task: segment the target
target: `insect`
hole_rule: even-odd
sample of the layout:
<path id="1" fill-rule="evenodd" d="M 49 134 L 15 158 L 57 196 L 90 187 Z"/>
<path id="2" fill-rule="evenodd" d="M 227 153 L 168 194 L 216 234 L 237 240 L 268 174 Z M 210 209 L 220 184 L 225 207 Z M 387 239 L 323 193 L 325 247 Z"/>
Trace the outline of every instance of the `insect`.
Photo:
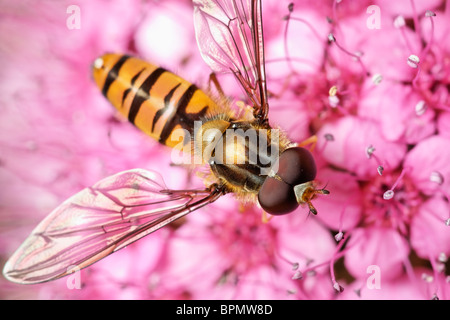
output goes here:
<path id="1" fill-rule="evenodd" d="M 106 54 L 94 61 L 93 76 L 104 96 L 134 125 L 161 143 L 173 148 L 186 149 L 196 156 L 200 164 L 209 168 L 209 179 L 213 181 L 207 188 L 194 190 L 170 190 L 165 186 L 162 178 L 157 172 L 140 169 L 128 170 L 106 178 L 72 196 L 50 213 L 32 232 L 5 265 L 3 273 L 8 280 L 24 284 L 39 283 L 59 278 L 85 267 L 151 233 L 187 214 L 211 203 L 227 193 L 234 193 L 238 198 L 259 203 L 266 212 L 275 215 L 289 213 L 302 204 L 308 205 L 311 213 L 316 213 L 311 201 L 317 193 L 328 194 L 327 190 L 314 188 L 316 169 L 313 157 L 307 149 L 295 146 L 268 124 L 268 100 L 265 71 L 261 0 L 194 0 L 194 11 L 196 36 L 203 58 L 214 72 L 231 72 L 245 91 L 253 114 L 237 117 L 226 98 L 212 98 L 194 85 L 162 68 L 127 55 Z"/>

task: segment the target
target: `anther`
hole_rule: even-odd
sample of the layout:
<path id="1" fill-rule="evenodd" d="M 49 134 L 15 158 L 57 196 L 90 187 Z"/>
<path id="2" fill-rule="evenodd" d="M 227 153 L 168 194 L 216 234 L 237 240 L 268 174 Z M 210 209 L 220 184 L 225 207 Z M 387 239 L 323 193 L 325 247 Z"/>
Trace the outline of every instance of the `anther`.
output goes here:
<path id="1" fill-rule="evenodd" d="M 380 176 L 382 176 L 384 169 L 384 167 L 380 165 L 377 167 L 377 171 Z"/>
<path id="2" fill-rule="evenodd" d="M 294 7 L 294 3 L 290 3 L 288 6 L 288 8 L 289 12 L 293 12 Z"/>
<path id="3" fill-rule="evenodd" d="M 334 136 L 332 134 L 328 133 L 326 133 L 325 135 L 324 133 L 324 138 L 328 141 L 334 141 Z"/>
<path id="4" fill-rule="evenodd" d="M 437 185 L 442 185 L 444 181 L 444 178 L 441 173 L 437 171 L 432 171 L 429 178 L 430 181 L 439 184 Z"/>
<path id="5" fill-rule="evenodd" d="M 421 100 L 416 104 L 415 109 L 416 115 L 419 116 L 423 115 L 427 109 L 427 105 L 426 105 L 425 101 Z"/>
<path id="6" fill-rule="evenodd" d="M 446 220 L 445 221 L 446 226 L 450 226 L 450 218 Z"/>
<path id="7" fill-rule="evenodd" d="M 345 290 L 344 289 L 338 282 L 334 282 L 333 284 L 333 288 L 338 292 L 341 293 Z"/>
<path id="8" fill-rule="evenodd" d="M 307 275 L 307 276 L 311 276 L 312 277 L 316 275 L 318 273 L 314 270 L 308 270 Z"/>
<path id="9" fill-rule="evenodd" d="M 386 190 L 388 191 L 384 192 L 383 197 L 383 199 L 388 200 L 392 199 L 393 198 L 395 194 L 393 190 Z"/>
<path id="10" fill-rule="evenodd" d="M 419 57 L 413 54 L 412 54 L 408 57 L 407 62 L 407 64 L 412 68 L 418 68 L 419 63 L 420 61 Z"/>
<path id="11" fill-rule="evenodd" d="M 337 233 L 334 237 L 337 242 L 341 241 L 343 238 L 343 231 L 342 233 L 341 231 Z"/>
<path id="12" fill-rule="evenodd" d="M 298 280 L 303 278 L 303 275 L 301 271 L 296 271 L 294 275 L 292 276 L 292 280 Z"/>
<path id="13" fill-rule="evenodd" d="M 373 145 L 369 145 L 366 149 L 366 156 L 370 159 L 375 151 L 376 150 L 374 146 L 373 148 Z"/>
<path id="14" fill-rule="evenodd" d="M 394 21 L 394 27 L 396 28 L 400 28 L 405 26 L 406 24 L 405 20 L 403 16 L 400 15 L 396 17 Z"/>
<path id="15" fill-rule="evenodd" d="M 444 263 L 446 263 L 448 259 L 447 255 L 443 252 L 441 252 L 438 257 L 438 261 Z"/>
<path id="16" fill-rule="evenodd" d="M 332 86 L 329 90 L 329 96 L 335 96 L 337 93 L 337 86 Z"/>
<path id="17" fill-rule="evenodd" d="M 336 40 L 336 39 L 332 33 L 330 33 L 329 35 L 328 33 L 328 38 L 329 42 L 335 42 Z"/>
<path id="18" fill-rule="evenodd" d="M 423 280 L 428 283 L 431 283 L 433 280 L 433 276 L 429 275 L 425 273 L 422 273 L 422 277 L 421 275 L 422 280 Z"/>
<path id="19" fill-rule="evenodd" d="M 437 15 L 433 12 L 429 10 L 427 10 L 425 14 L 426 17 L 430 17 L 435 16 Z"/>
<path id="20" fill-rule="evenodd" d="M 383 79 L 382 75 L 377 73 L 378 74 L 374 74 L 372 77 L 372 81 L 375 85 L 379 85 L 382 81 Z"/>

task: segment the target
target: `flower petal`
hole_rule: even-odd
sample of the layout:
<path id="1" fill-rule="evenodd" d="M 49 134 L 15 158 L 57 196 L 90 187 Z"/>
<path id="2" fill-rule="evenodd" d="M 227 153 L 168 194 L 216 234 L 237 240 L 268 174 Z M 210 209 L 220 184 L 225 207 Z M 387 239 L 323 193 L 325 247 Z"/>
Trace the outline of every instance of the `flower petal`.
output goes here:
<path id="1" fill-rule="evenodd" d="M 362 212 L 360 203 L 362 202 L 359 186 L 356 180 L 352 175 L 327 168 L 319 170 L 317 180 L 326 185 L 326 189 L 330 191 L 330 195 L 317 197 L 314 201 L 314 205 L 318 212 L 317 218 L 327 226 L 333 230 L 349 230 L 356 226 L 360 220 Z"/>
<path id="2" fill-rule="evenodd" d="M 436 135 L 422 141 L 416 145 L 413 149 L 409 151 L 405 159 L 404 168 L 408 167 L 410 169 L 409 174 L 416 183 L 416 187 L 423 192 L 430 195 L 435 193 L 441 188 L 441 190 L 450 190 L 450 147 L 450 138 L 443 137 L 439 135 Z M 438 173 L 444 178 L 441 184 L 435 182 L 429 179 L 434 173 Z"/>
<path id="3" fill-rule="evenodd" d="M 425 259 L 437 259 L 442 252 L 447 256 L 450 256 L 450 226 L 447 226 L 445 222 L 450 217 L 450 207 L 447 201 L 437 196 L 435 196 L 424 203 L 419 209 L 417 213 L 413 218 L 411 222 L 411 245 L 419 256 Z"/>
<path id="4" fill-rule="evenodd" d="M 377 174 L 377 167 L 381 164 L 386 169 L 393 169 L 398 166 L 405 154 L 406 150 L 406 145 L 401 143 L 390 142 L 383 138 L 380 131 L 380 127 L 376 122 L 357 118 L 352 116 L 346 116 L 333 123 L 328 123 L 322 127 L 318 134 L 318 147 L 320 151 L 323 147 L 323 157 L 332 164 L 356 174 L 358 177 L 368 179 L 369 177 Z M 376 158 L 368 159 L 366 151 L 369 146 L 375 147 L 375 153 L 382 163 L 377 163 Z M 334 141 L 329 141 L 324 138 L 325 134 L 333 134 Z"/>
<path id="5" fill-rule="evenodd" d="M 394 230 L 388 228 L 378 227 L 367 227 L 365 228 L 358 228 L 351 232 L 351 237 L 347 244 L 348 251 L 345 256 L 345 265 L 350 273 L 357 278 L 365 279 L 370 273 L 372 266 L 379 267 L 383 281 L 387 281 L 395 278 L 403 271 L 403 262 L 407 260 L 409 252 L 408 242 Z"/>

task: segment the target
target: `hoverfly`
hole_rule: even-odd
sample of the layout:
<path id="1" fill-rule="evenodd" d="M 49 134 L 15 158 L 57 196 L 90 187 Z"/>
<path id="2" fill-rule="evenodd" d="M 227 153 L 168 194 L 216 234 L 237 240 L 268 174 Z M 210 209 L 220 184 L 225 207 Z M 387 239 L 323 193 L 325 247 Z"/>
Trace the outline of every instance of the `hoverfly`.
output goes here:
<path id="1" fill-rule="evenodd" d="M 261 0 L 194 0 L 194 15 L 197 41 L 203 58 L 214 72 L 231 72 L 246 92 L 253 111 L 252 116 L 238 117 L 233 113 L 227 100 L 212 98 L 189 82 L 159 67 L 127 55 L 117 54 L 105 54 L 93 63 L 93 76 L 104 96 L 134 125 L 161 143 L 174 148 L 187 145 L 195 155 L 201 153 L 201 162 L 209 168 L 211 183 L 206 189 L 190 190 L 169 190 L 158 173 L 141 169 L 128 170 L 106 178 L 72 196 L 50 213 L 32 232 L 5 265 L 3 273 L 8 280 L 23 284 L 39 283 L 62 277 L 91 264 L 199 208 L 208 205 L 227 193 L 233 193 L 242 199 L 258 202 L 263 210 L 271 214 L 284 214 L 292 211 L 301 204 L 306 204 L 315 213 L 311 200 L 317 193 L 327 194 L 327 190 L 314 188 L 316 169 L 314 159 L 308 150 L 291 143 L 286 138 L 274 139 L 275 131 L 268 123 L 268 96 L 266 87 Z M 242 135 L 251 131 L 264 133 L 256 142 L 251 139 L 227 139 L 236 133 Z M 263 147 L 278 151 L 272 161 L 262 161 L 260 140 L 264 140 Z M 175 136 L 176 129 L 183 129 L 185 133 L 181 140 Z M 255 162 L 248 161 L 253 154 L 258 156 Z M 195 123 L 199 124 L 199 130 L 194 131 Z"/>

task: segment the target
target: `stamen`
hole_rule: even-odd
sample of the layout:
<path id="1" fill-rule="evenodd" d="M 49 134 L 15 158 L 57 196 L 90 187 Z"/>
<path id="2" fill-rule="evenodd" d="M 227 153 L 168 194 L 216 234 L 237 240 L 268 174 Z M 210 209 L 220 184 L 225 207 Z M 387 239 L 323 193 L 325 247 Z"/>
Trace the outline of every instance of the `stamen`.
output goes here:
<path id="1" fill-rule="evenodd" d="M 292 280 L 296 280 L 303 279 L 303 275 L 301 271 L 296 271 L 294 275 L 292 276 Z"/>
<path id="2" fill-rule="evenodd" d="M 409 51 L 412 51 L 412 47 L 406 35 L 404 25 L 405 27 L 406 23 L 403 17 L 403 16 L 399 15 L 401 16 L 397 16 L 394 21 L 394 27 L 395 27 L 400 30 L 403 38 Z"/>
<path id="3" fill-rule="evenodd" d="M 333 142 L 335 140 L 333 135 L 330 133 L 326 133 L 325 135 L 324 133 L 325 143 L 319 147 L 321 148 L 319 150 L 318 148 L 318 153 L 323 153 L 323 152 L 327 146 L 327 145 L 329 142 Z"/>
<path id="4" fill-rule="evenodd" d="M 333 288 L 338 292 L 340 293 L 344 291 L 344 288 L 336 281 L 334 269 L 334 265 L 335 261 L 338 257 L 338 254 L 341 250 L 346 241 L 339 241 L 339 243 L 336 248 L 335 251 L 335 252 L 330 260 L 330 272 L 331 280 L 333 284 Z M 343 235 L 341 240 L 345 237 Z"/>
<path id="5" fill-rule="evenodd" d="M 425 16 L 430 18 L 431 28 L 431 32 L 430 39 L 427 44 L 425 48 L 423 50 L 421 55 L 424 60 L 433 44 L 434 40 L 434 22 L 433 17 L 437 16 L 436 15 L 435 13 L 429 10 L 427 10 L 425 14 Z"/>
<path id="6" fill-rule="evenodd" d="M 288 34 L 289 24 L 291 20 L 298 21 L 304 24 L 312 31 L 314 35 L 319 41 L 323 40 L 322 36 L 315 30 L 312 24 L 311 24 L 306 20 L 301 18 L 293 17 L 292 18 L 292 14 L 294 7 L 294 3 L 289 3 L 288 8 L 289 13 L 282 19 L 286 20 L 286 23 L 283 36 L 284 38 L 284 48 L 286 59 L 290 68 L 295 72 L 295 70 L 292 64 L 292 62 L 296 58 L 292 58 L 289 51 L 287 37 L 288 39 Z"/>
<path id="7" fill-rule="evenodd" d="M 360 65 L 363 70 L 364 76 L 365 74 L 367 76 L 371 74 L 367 71 L 367 69 L 361 59 L 363 53 L 358 51 L 359 52 L 352 53 L 347 50 L 338 43 L 333 33 L 331 33 L 328 35 L 328 39 L 330 43 L 335 43 L 336 45 L 340 50 L 354 58 Z"/>
<path id="8" fill-rule="evenodd" d="M 377 167 L 377 171 L 380 176 L 381 176 L 385 168 L 385 166 L 384 161 L 381 161 L 375 154 L 376 149 L 373 145 L 369 145 L 365 150 L 367 158 L 369 159 L 374 158 L 378 165 Z"/>
<path id="9" fill-rule="evenodd" d="M 411 5 L 413 13 L 414 26 L 414 30 L 416 30 L 417 39 L 419 40 L 422 38 L 421 34 L 421 30 L 418 18 L 417 12 L 415 6 L 415 4 L 413 0 L 410 0 Z"/>
<path id="10" fill-rule="evenodd" d="M 403 177 L 410 169 L 409 167 L 405 167 L 402 171 L 397 179 L 391 188 L 392 189 L 387 190 L 383 195 L 383 199 L 388 200 L 392 199 L 394 196 L 395 195 L 394 190 L 397 186 L 400 181 Z"/>

